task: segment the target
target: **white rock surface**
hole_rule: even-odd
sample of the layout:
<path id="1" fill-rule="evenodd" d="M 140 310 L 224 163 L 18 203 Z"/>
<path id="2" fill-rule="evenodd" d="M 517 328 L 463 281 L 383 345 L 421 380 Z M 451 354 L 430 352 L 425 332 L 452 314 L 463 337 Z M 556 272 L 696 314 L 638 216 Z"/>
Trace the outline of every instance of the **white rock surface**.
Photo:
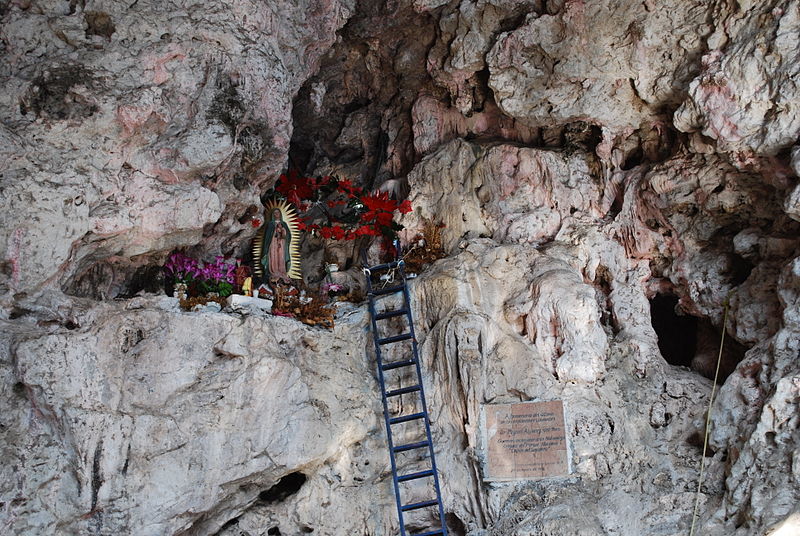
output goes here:
<path id="1" fill-rule="evenodd" d="M 702 165 L 703 159 L 676 160 L 650 173 L 627 174 L 620 211 L 603 201 L 608 184 L 562 177 L 592 177 L 591 157 L 493 144 L 484 146 L 456 140 L 424 161 L 411 183 L 416 212 L 405 221 L 412 228 L 422 215 L 447 217 L 451 257 L 438 262 L 413 281 L 412 291 L 446 508 L 452 524 L 471 534 L 524 534 L 543 529 L 559 534 L 678 534 L 688 529 L 700 456 L 698 442 L 711 383 L 690 370 L 669 366 L 660 356 L 647 305 L 656 261 L 668 271 L 682 262 L 684 273 L 667 284 L 715 323 L 722 308 L 713 296 L 689 285 L 698 269 L 736 252 L 766 267 L 777 266 L 791 248 L 773 245 L 769 226 L 752 227 L 763 218 L 758 188 L 747 176 L 724 167 L 675 184 L 665 179 L 682 175 L 671 170 Z M 249 534 L 260 531 L 389 534 L 397 528 L 363 306 L 341 312 L 334 332 L 309 328 L 286 318 L 174 312 L 165 301 L 140 298 L 114 305 L 72 301 L 72 324 L 47 328 L 24 316 L 7 323 L 10 342 L 4 363 L 8 412 L 5 497 L 17 493 L 5 521 L 22 535 L 50 530 L 56 523 L 72 531 L 120 531 L 135 525 L 152 534 L 179 532 Z M 757 343 L 723 388 L 715 407 L 711 443 L 716 454 L 708 459 L 701 522 L 710 534 L 731 533 L 740 515 L 751 519 L 738 533 L 764 529 L 790 515 L 797 488 L 785 449 L 796 441 L 797 269 L 796 263 L 775 272 L 753 270 L 759 280 L 772 280 L 775 304 L 756 293 L 759 283 L 742 281 L 753 297 L 732 306 L 736 337 Z M 484 443 L 480 414 L 483 403 L 561 399 L 565 401 L 572 477 L 521 483 L 482 483 Z M 524 227 L 546 245 L 536 250 L 525 233 L 509 234 L 499 222 L 504 213 L 525 222 L 555 210 L 559 218 L 551 228 Z M 730 251 L 697 246 L 733 221 L 751 230 L 730 237 Z M 272 487 L 294 472 L 308 477 L 295 493 L 282 496 Z M 685 220 L 684 202 L 702 197 L 703 219 Z M 766 330 L 753 307 L 782 312 L 783 318 Z M 743 196 L 753 196 L 735 216 L 729 212 Z M 47 498 L 58 498 L 58 512 L 44 508 Z M 726 289 L 723 272 L 712 290 Z M 665 229 L 669 226 L 681 241 L 671 241 Z"/>
<path id="2" fill-rule="evenodd" d="M 149 306 L 128 310 L 123 304 L 94 308 L 79 319 L 83 326 L 73 331 L 60 330 L 19 343 L 3 361 L 4 374 L 13 374 L 17 382 L 5 382 L 6 419 L 4 449 L 4 523 L 14 534 L 45 534 L 57 529 L 68 533 L 119 533 L 134 529 L 138 534 L 213 533 L 289 472 L 313 470 L 363 438 L 377 423 L 378 405 L 363 349 L 366 345 L 363 312 L 347 326 L 332 332 L 312 330 L 293 320 L 280 317 L 244 319 L 220 313 L 191 313 L 156 311 Z M 22 434 L 9 442 L 9 433 Z"/>
<path id="3" fill-rule="evenodd" d="M 691 74 L 693 61 L 703 50 L 705 37 L 712 32 L 706 21 L 712 7 L 708 2 L 689 0 L 666 5 L 653 2 L 623 2 L 609 0 L 598 2 L 564 2 L 556 14 L 529 15 L 521 27 L 500 35 L 486 59 L 490 72 L 489 82 L 499 106 L 508 114 L 538 126 L 583 120 L 601 124 L 618 133 L 656 119 L 662 107 L 675 102 Z"/>
<path id="4" fill-rule="evenodd" d="M 709 157 L 676 158 L 644 174 L 635 170 L 612 175 L 605 184 L 577 179 L 570 191 L 567 176 L 589 176 L 591 168 L 578 153 L 567 159 L 557 153 L 498 145 L 482 146 L 455 141 L 424 160 L 410 178 L 413 203 L 420 208 L 404 220 L 412 235 L 421 218 L 442 218 L 447 225 L 444 243 L 457 252 L 460 237 L 466 237 L 456 264 L 470 251 L 485 264 L 498 256 L 512 262 L 508 253 L 477 252 L 469 239 L 482 234 L 497 241 L 524 244 L 541 232 L 545 241 L 555 239 L 518 275 L 497 269 L 493 285 L 456 275 L 457 285 L 439 283 L 437 293 L 472 302 L 461 307 L 481 327 L 465 329 L 489 337 L 482 323 L 502 317 L 517 334 L 536 341 L 534 362 L 552 374 L 569 363 L 569 350 L 576 347 L 582 378 L 557 372 L 545 393 L 512 385 L 519 378 L 480 369 L 461 373 L 462 382 L 493 386 L 526 400 L 547 398 L 565 380 L 604 381 L 598 396 L 606 401 L 614 397 L 606 390 L 623 368 L 634 379 L 673 374 L 660 358 L 650 322 L 647 300 L 653 288 L 664 288 L 655 268 L 668 278 L 666 290 L 680 295 L 682 307 L 721 326 L 726 295 L 733 289 L 728 334 L 753 347 L 721 393 L 713 425 L 712 446 L 719 452 L 710 463 L 704 490 L 704 522 L 708 531 L 730 532 L 738 514 L 753 517 L 740 534 L 748 534 L 788 516 L 797 493 L 797 484 L 783 483 L 791 468 L 780 467 L 777 474 L 761 475 L 769 461 L 753 464 L 752 456 L 725 470 L 720 451 L 731 457 L 746 449 L 753 456 L 787 456 L 783 446 L 793 444 L 791 425 L 770 449 L 752 428 L 760 415 L 771 423 L 793 419 L 794 405 L 776 401 L 793 401 L 791 391 L 765 399 L 767 393 L 794 385 L 796 350 L 773 355 L 775 345 L 794 345 L 795 284 L 785 261 L 797 253 L 797 239 L 784 234 L 790 220 L 780 214 L 780 194 L 757 179 Z M 588 519 L 576 522 L 575 532 L 554 520 L 538 517 L 532 527 L 550 526 L 558 534 L 606 533 L 621 529 L 623 534 L 678 533 L 693 505 L 692 467 L 677 483 L 675 468 L 669 470 L 669 493 L 656 499 L 662 510 L 658 516 L 631 516 L 619 529 L 621 504 L 639 513 L 646 508 L 639 498 L 617 496 L 613 520 L 591 508 Z M 650 401 L 641 415 L 624 419 L 640 433 L 646 426 L 669 431 L 667 442 L 686 443 L 702 429 L 702 410 L 680 425 L 674 422 L 675 416 L 708 402 L 702 384 L 689 389 L 669 379 L 650 387 L 641 385 L 634 390 Z M 514 218 L 536 223 L 513 235 L 493 218 L 494 209 L 510 217 L 515 191 L 531 183 L 539 194 L 521 197 L 533 201 Z M 613 481 L 615 455 L 606 447 L 600 461 L 590 456 L 573 460 L 578 471 Z M 625 185 L 620 211 L 604 200 L 617 181 Z M 515 298 L 504 307 L 486 308 L 480 297 L 507 294 Z M 497 534 L 517 534 L 513 530 L 506 512 L 495 519 Z M 573 510 L 586 505 L 573 497 L 547 500 Z M 596 301 L 585 310 L 585 282 L 596 285 Z M 735 254 L 757 265 L 750 271 L 737 272 Z M 515 154 L 513 173 L 502 173 L 502 155 Z M 552 227 L 540 225 L 537 212 L 557 218 Z M 550 302 L 547 281 L 556 281 L 558 300 Z M 725 232 L 726 227 L 746 228 L 756 223 L 737 238 Z M 534 278 L 531 287 L 513 291 L 520 279 Z M 675 400 L 688 396 L 696 406 L 675 407 Z M 752 385 L 751 376 L 761 377 L 770 369 L 776 375 Z M 753 504 L 746 490 L 755 485 L 760 498 Z M 486 311 L 474 318 L 473 311 L 477 305 Z M 450 299 L 437 307 L 456 308 Z M 653 475 L 653 482 L 666 482 L 663 475 Z M 663 398 L 657 399 L 660 387 L 667 389 Z M 609 356 L 593 362 L 590 356 Z M 542 516 L 555 515 L 550 508 Z M 474 510 L 464 516 L 477 517 Z"/>
<path id="5" fill-rule="evenodd" d="M 797 76 L 799 55 L 796 36 L 800 26 L 800 3 L 795 0 L 768 2 L 740 2 L 741 11 L 728 17 L 709 40 L 713 48 L 703 56 L 702 70 L 689 86 L 689 97 L 675 114 L 675 126 L 686 132 L 698 132 L 716 141 L 719 148 L 726 151 L 741 151 L 771 155 L 796 142 L 800 129 L 800 113 L 793 104 L 798 94 Z"/>
<path id="6" fill-rule="evenodd" d="M 720 2 L 427 0 L 378 3 L 334 0 L 188 3 L 48 1 L 0 4 L 0 323 L 0 528 L 10 534 L 218 534 L 226 536 L 296 534 L 389 536 L 398 529 L 365 305 L 338 306 L 336 329 L 326 332 L 240 304 L 226 312 L 183 312 L 175 299 L 139 293 L 132 280 L 155 278 L 164 255 L 179 246 L 201 255 L 244 251 L 265 192 L 291 155 L 302 162 L 307 143 L 327 170 L 354 170 L 364 184 L 409 196 L 415 211 L 403 218 L 410 240 L 426 219 L 441 222 L 448 256 L 427 268 L 410 285 L 450 533 L 474 536 L 687 534 L 695 498 L 710 380 L 695 372 L 713 370 L 728 299 L 724 366 L 731 371 L 713 406 L 698 531 L 710 535 L 793 534 L 800 500 L 800 368 L 800 199 L 796 97 L 798 0 Z M 485 448 L 480 408 L 486 404 L 563 399 L 572 473 L 568 479 L 483 483 Z M 671 295 L 679 311 L 697 320 L 696 347 L 680 367 L 660 348 L 649 299 Z M 314 256 L 343 265 L 335 281 L 359 288 L 350 245 Z M 315 112 L 298 112 L 295 96 L 308 79 Z M 434 526 L 423 516 L 414 522 L 415 532 Z M 691 340 L 694 328 L 673 338 Z"/>
<path id="7" fill-rule="evenodd" d="M 347 20 L 354 1 L 258 3 L 246 0 L 185 6 L 148 1 L 126 3 L 45 1 L 13 3 L 2 8 L 4 53 L 0 62 L 0 115 L 5 150 L 12 154 L 1 163 L 4 184 L 1 193 L 0 246 L 2 261 L 9 266 L 0 290 L 7 297 L 73 287 L 85 272 L 106 258 L 123 263 L 142 255 L 164 255 L 177 246 L 191 246 L 200 242 L 207 225 L 217 224 L 229 235 L 252 232 L 249 221 L 236 221 L 250 204 L 260 208 L 259 191 L 282 169 L 291 134 L 291 101 L 304 79 L 315 70 L 320 56 L 335 39 L 334 32 Z M 227 236 L 208 238 L 218 248 Z M 97 14 L 106 18 L 106 26 L 96 26 Z"/>
<path id="8" fill-rule="evenodd" d="M 148 535 L 190 530 L 209 534 L 247 509 L 237 526 L 273 527 L 292 534 L 307 526 L 322 534 L 357 533 L 388 534 L 396 524 L 379 417 L 379 399 L 366 351 L 365 308 L 349 313 L 331 334 L 279 317 L 238 319 L 229 315 L 159 311 L 141 301 L 96 307 L 75 317 L 80 328 L 30 336 L 17 344 L 3 367 L 19 384 L 6 394 L 12 422 L 6 430 L 29 435 L 34 428 L 47 442 L 7 441 L 8 486 L 26 476 L 7 521 L 20 535 L 47 532 L 57 522 L 68 531 L 118 531 L 135 525 Z M 621 394 L 631 382 L 638 383 L 631 345 L 653 343 L 648 326 L 613 343 L 597 320 L 599 307 L 579 268 L 522 246 L 502 246 L 481 239 L 412 283 L 447 510 L 456 514 L 470 529 L 489 528 L 504 534 L 510 519 L 503 506 L 522 485 L 493 483 L 484 495 L 480 490 L 482 434 L 479 417 L 481 404 L 526 399 L 564 399 L 576 478 L 566 481 L 567 488 L 588 499 L 594 493 L 589 483 L 601 477 L 629 483 L 629 456 L 668 456 L 672 473 L 689 482 L 697 454 L 693 446 L 677 448 L 664 439 L 690 425 L 701 413 L 707 382 L 685 371 L 670 371 L 653 360 L 645 382 L 656 399 L 670 374 L 684 386 L 677 399 L 666 398 L 672 421 L 653 436 L 649 406 L 633 412 Z M 309 477 L 298 493 L 277 506 L 256 499 L 285 475 L 300 471 Z M 542 344 L 533 333 L 517 333 L 515 325 L 560 324 L 557 337 Z M 562 278 L 573 282 L 568 300 L 556 303 L 542 291 Z M 59 497 L 59 512 L 39 516 L 47 497 Z M 558 496 L 566 483 L 555 481 L 545 487 Z M 532 291 L 540 296 L 520 312 L 519 306 Z M 42 466 L 32 465 L 27 449 L 48 462 Z M 650 526 L 674 523 L 663 515 L 653 517 Z M 640 437 L 642 448 L 630 450 L 630 433 Z M 611 527 L 623 520 L 618 515 L 595 526 Z M 618 501 L 621 497 L 601 495 L 600 500 Z"/>

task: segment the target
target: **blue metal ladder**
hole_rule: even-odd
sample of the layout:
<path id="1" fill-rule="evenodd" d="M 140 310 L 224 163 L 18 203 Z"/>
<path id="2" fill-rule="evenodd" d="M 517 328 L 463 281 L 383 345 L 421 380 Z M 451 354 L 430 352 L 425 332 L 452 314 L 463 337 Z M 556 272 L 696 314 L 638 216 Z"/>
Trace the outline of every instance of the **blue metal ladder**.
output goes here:
<path id="1" fill-rule="evenodd" d="M 392 476 L 400 527 L 400 536 L 447 536 L 447 532 L 426 402 L 411 310 L 411 303 L 405 275 L 403 260 L 364 268 L 367 282 L 367 293 L 383 407 L 390 456 Z M 411 534 L 407 532 L 405 516 L 409 511 L 437 507 L 440 528 L 420 533 Z M 432 479 L 436 498 L 408 504 L 404 500 L 400 483 L 415 481 L 420 479 Z M 400 424 L 421 420 L 424 424 L 424 438 L 395 446 L 393 428 Z M 389 400 L 408 394 L 417 394 L 421 411 L 402 415 L 391 415 Z M 398 475 L 396 455 L 404 452 L 422 454 L 427 450 L 427 458 L 415 462 L 428 466 L 416 471 Z M 408 386 L 387 390 L 385 372 L 413 366 L 415 377 Z M 379 321 L 406 316 L 409 332 L 381 338 L 378 328 Z M 404 359 L 385 362 L 381 350 L 384 345 L 402 343 L 410 341 L 410 351 L 406 351 Z M 395 295 L 402 292 L 403 304 L 399 309 L 376 312 L 376 303 L 381 297 Z M 399 275 L 400 283 L 386 283 L 391 286 L 379 287 L 373 286 L 372 275 L 394 272 Z"/>

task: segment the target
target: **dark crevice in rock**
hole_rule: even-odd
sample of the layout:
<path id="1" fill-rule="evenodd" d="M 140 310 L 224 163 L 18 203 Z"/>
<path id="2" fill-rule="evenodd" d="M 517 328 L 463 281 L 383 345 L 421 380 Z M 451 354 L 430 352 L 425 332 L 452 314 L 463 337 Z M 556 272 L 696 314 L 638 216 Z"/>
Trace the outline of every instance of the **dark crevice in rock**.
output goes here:
<path id="1" fill-rule="evenodd" d="M 522 26 L 526 19 L 528 14 L 527 10 L 524 9 L 524 5 L 520 6 L 523 10 L 519 12 L 514 13 L 500 21 L 496 34 L 514 31 Z"/>
<path id="2" fill-rule="evenodd" d="M 158 265 L 149 265 L 139 267 L 134 271 L 132 276 L 126 281 L 125 288 L 117 297 L 126 298 L 132 297 L 141 292 L 154 293 L 159 293 L 163 290 L 164 280 L 163 268 Z"/>
<path id="3" fill-rule="evenodd" d="M 13 384 L 12 390 L 14 394 L 22 398 L 26 398 L 27 390 L 26 385 L 21 382 L 17 382 Z"/>
<path id="4" fill-rule="evenodd" d="M 451 512 L 447 512 L 445 515 L 445 519 L 448 530 L 448 534 L 455 536 L 465 536 L 467 531 L 464 523 L 455 513 Z"/>
<path id="5" fill-rule="evenodd" d="M 650 302 L 651 321 L 658 338 L 658 345 L 662 356 L 670 365 L 690 367 L 695 354 L 697 343 L 697 318 L 677 312 L 678 298 L 672 295 L 656 295 Z"/>
<path id="6" fill-rule="evenodd" d="M 490 73 L 488 66 L 480 71 L 476 72 L 473 76 L 473 78 L 476 82 L 476 84 L 473 88 L 473 112 L 482 112 L 487 108 L 487 100 L 496 106 L 496 102 L 494 92 L 489 85 Z M 513 120 L 509 116 L 508 120 Z"/>
<path id="7" fill-rule="evenodd" d="M 233 176 L 233 185 L 238 191 L 242 191 L 246 189 L 249 183 L 245 175 L 241 173 L 235 173 Z"/>
<path id="8" fill-rule="evenodd" d="M 231 137 L 242 150 L 242 163 L 244 168 L 255 166 L 268 154 L 272 136 L 272 134 L 263 123 L 248 119 L 248 113 L 247 108 L 237 90 L 238 82 L 229 75 L 219 75 L 217 82 L 217 89 L 211 104 L 206 112 L 206 117 L 209 122 L 217 122 L 223 125 Z M 240 176 L 238 189 L 243 190 Z M 234 181 L 235 187 L 238 182 Z"/>
<path id="9" fill-rule="evenodd" d="M 122 341 L 120 346 L 120 350 L 123 354 L 127 353 L 142 341 L 145 337 L 145 332 L 139 328 L 124 328 L 122 331 Z"/>
<path id="10" fill-rule="evenodd" d="M 121 472 L 123 476 L 127 475 L 130 463 L 131 455 L 131 443 L 129 443 L 127 447 L 126 456 Z"/>
<path id="11" fill-rule="evenodd" d="M 260 210 L 258 206 L 251 204 L 246 209 L 244 213 L 237 219 L 240 224 L 244 224 L 246 223 L 259 214 Z"/>
<path id="12" fill-rule="evenodd" d="M 97 506 L 99 490 L 103 483 L 103 476 L 100 465 L 102 457 L 103 440 L 100 439 L 94 452 L 92 465 L 91 488 L 91 512 L 95 512 Z"/>
<path id="13" fill-rule="evenodd" d="M 85 32 L 86 37 L 89 38 L 93 35 L 101 36 L 109 40 L 116 30 L 116 28 L 109 14 L 101 11 L 88 11 L 84 13 L 84 19 L 87 25 L 87 28 Z"/>
<path id="14" fill-rule="evenodd" d="M 593 154 L 597 146 L 602 140 L 602 131 L 599 126 L 582 121 L 571 123 L 566 125 L 563 132 L 564 142 L 564 148 L 568 154 L 577 151 L 581 151 L 589 154 Z"/>
<path id="15" fill-rule="evenodd" d="M 630 170 L 642 164 L 644 159 L 644 154 L 641 145 L 637 145 L 627 156 L 621 167 L 622 170 Z"/>
<path id="16" fill-rule="evenodd" d="M 609 326 L 615 335 L 620 332 L 620 328 L 612 313 L 613 307 L 610 298 L 612 290 L 611 283 L 613 278 L 609 270 L 606 266 L 600 265 L 596 270 L 594 284 L 596 292 L 596 297 L 601 315 L 601 323 L 605 326 Z"/>
<path id="17" fill-rule="evenodd" d="M 71 15 L 76 13 L 79 6 L 82 11 L 86 7 L 86 0 L 69 0 L 69 14 Z"/>
<path id="18" fill-rule="evenodd" d="M 695 317 L 682 312 L 677 296 L 669 294 L 659 294 L 650 300 L 651 321 L 658 338 L 659 351 L 666 362 L 674 366 L 688 367 L 699 374 L 713 380 L 717 375 L 717 383 L 722 384 L 732 374 L 738 364 L 744 357 L 747 348 L 729 336 L 722 342 L 721 331 L 713 325 L 708 319 Z M 720 343 L 723 349 L 720 355 Z"/>
<path id="19" fill-rule="evenodd" d="M 57 120 L 62 120 L 91 117 L 98 111 L 98 107 L 95 103 L 88 100 L 77 88 L 82 86 L 91 88 L 96 86 L 95 78 L 92 72 L 81 64 L 55 66 L 47 69 L 43 73 L 33 80 L 27 92 L 20 102 L 20 112 L 23 116 L 30 112 L 39 117 Z"/>
<path id="20" fill-rule="evenodd" d="M 135 263 L 118 257 L 115 261 L 103 260 L 92 263 L 90 258 L 84 262 L 89 264 L 87 268 L 77 273 L 62 286 L 62 290 L 65 294 L 78 297 L 90 298 L 96 300 L 109 300 L 117 298 L 130 298 L 142 292 L 151 293 L 161 293 L 164 287 L 163 269 L 157 263 L 140 265 L 148 259 L 138 259 Z"/>
<path id="21" fill-rule="evenodd" d="M 27 315 L 32 312 L 28 310 L 23 308 L 17 307 L 13 307 L 8 316 L 8 320 L 13 320 Z"/>
<path id="22" fill-rule="evenodd" d="M 298 492 L 306 481 L 307 479 L 306 475 L 301 472 L 293 472 L 283 477 L 274 485 L 268 489 L 259 493 L 259 500 L 264 504 L 269 504 L 284 501 L 290 496 Z"/>
<path id="23" fill-rule="evenodd" d="M 238 516 L 231 519 L 224 523 L 217 534 L 221 534 L 224 530 L 231 528 L 239 524 L 239 518 Z"/>
<path id="24" fill-rule="evenodd" d="M 702 431 L 695 431 L 689 435 L 686 439 L 686 443 L 691 446 L 696 448 L 699 454 L 703 454 L 705 440 L 704 435 Z M 711 444 L 705 445 L 705 456 L 708 458 L 714 457 L 716 451 Z"/>
<path id="25" fill-rule="evenodd" d="M 740 256 L 741 255 L 731 254 L 731 282 L 734 287 L 741 285 L 748 279 L 755 266 L 752 262 Z"/>
<path id="26" fill-rule="evenodd" d="M 543 12 L 549 15 L 557 15 L 563 10 L 567 0 L 542 0 Z"/>
<path id="27" fill-rule="evenodd" d="M 736 368 L 738 364 L 744 357 L 747 348 L 726 334 L 723 342 L 720 330 L 715 327 L 706 319 L 699 319 L 698 324 L 697 350 L 691 364 L 693 370 L 710 379 L 714 379 L 716 374 L 718 384 L 723 384 Z"/>
<path id="28" fill-rule="evenodd" d="M 220 76 L 217 81 L 217 88 L 212 101 L 206 112 L 206 117 L 208 121 L 216 121 L 225 126 L 231 136 L 235 135 L 237 127 L 244 118 L 246 113 L 246 108 L 238 94 L 234 82 L 228 77 L 224 76 Z"/>

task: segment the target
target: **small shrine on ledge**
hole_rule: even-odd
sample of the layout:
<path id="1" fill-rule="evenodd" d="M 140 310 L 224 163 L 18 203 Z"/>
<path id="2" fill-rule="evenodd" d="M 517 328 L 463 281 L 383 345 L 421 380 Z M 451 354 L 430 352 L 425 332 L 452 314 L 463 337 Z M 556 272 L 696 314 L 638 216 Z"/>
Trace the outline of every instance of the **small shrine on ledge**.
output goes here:
<path id="1" fill-rule="evenodd" d="M 382 258 L 389 260 L 402 253 L 394 244 L 402 227 L 395 219 L 396 215 L 411 212 L 410 202 L 391 199 L 386 192 L 366 192 L 348 180 L 334 176 L 304 177 L 294 171 L 280 176 L 273 189 L 265 193 L 263 213 L 252 213 L 250 223 L 258 231 L 244 250 L 243 258 L 216 257 L 213 261 L 202 262 L 181 251 L 172 252 L 164 266 L 166 291 L 175 296 L 184 310 L 209 310 L 290 316 L 310 325 L 332 327 L 337 303 L 342 301 L 359 302 L 364 299 L 359 256 L 360 250 L 372 248 Z M 427 226 L 423 234 L 415 238 L 407 249 L 409 263 L 413 265 L 415 260 L 431 260 L 426 244 L 436 244 L 437 226 Z"/>

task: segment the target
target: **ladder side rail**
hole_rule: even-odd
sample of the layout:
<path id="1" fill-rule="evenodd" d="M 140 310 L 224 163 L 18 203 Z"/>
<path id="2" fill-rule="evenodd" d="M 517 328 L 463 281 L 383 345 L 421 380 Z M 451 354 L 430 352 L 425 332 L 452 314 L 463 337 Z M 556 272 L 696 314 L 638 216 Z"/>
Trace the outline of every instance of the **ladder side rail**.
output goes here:
<path id="1" fill-rule="evenodd" d="M 390 415 L 388 401 L 386 395 L 385 379 L 382 364 L 383 364 L 378 337 L 377 324 L 375 318 L 375 313 L 374 298 L 369 294 L 369 305 L 371 322 L 373 334 L 373 341 L 376 354 L 377 367 L 383 407 L 385 429 L 386 429 L 389 452 L 393 486 L 394 488 L 401 536 L 406 536 L 405 524 L 401 507 L 402 506 L 396 461 L 394 453 L 394 441 L 390 421 Z M 368 290 L 371 290 L 371 286 L 368 280 Z"/>

